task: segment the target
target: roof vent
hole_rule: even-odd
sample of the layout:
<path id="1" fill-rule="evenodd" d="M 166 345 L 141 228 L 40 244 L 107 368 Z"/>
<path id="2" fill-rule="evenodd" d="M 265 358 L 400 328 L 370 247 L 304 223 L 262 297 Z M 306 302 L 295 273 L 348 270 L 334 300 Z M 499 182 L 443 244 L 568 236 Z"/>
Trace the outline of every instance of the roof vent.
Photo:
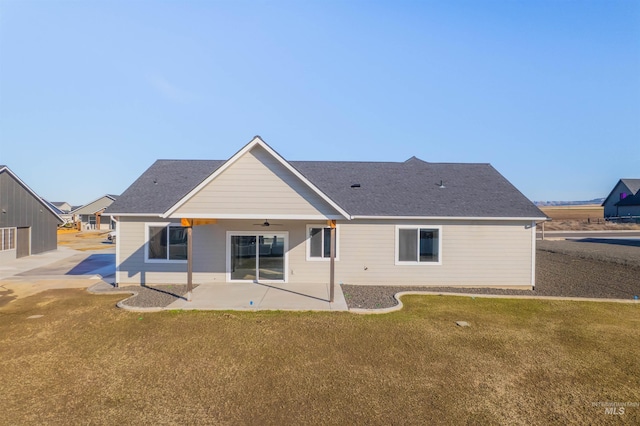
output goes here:
<path id="1" fill-rule="evenodd" d="M 435 184 L 438 186 L 439 186 L 440 190 L 441 189 L 447 188 L 446 187 L 443 182 L 442 179 L 439 184 Z"/>
<path id="2" fill-rule="evenodd" d="M 351 188 L 360 188 L 361 186 L 361 184 L 357 183 L 353 184 L 352 183 Z"/>

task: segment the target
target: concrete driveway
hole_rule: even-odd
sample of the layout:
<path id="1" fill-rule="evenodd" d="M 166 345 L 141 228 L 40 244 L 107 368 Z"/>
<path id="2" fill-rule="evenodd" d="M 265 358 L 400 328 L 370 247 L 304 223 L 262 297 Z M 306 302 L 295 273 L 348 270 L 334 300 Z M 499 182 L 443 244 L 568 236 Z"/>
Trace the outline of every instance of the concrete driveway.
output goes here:
<path id="1" fill-rule="evenodd" d="M 58 250 L 18 259 L 0 267 L 0 306 L 19 297 L 26 297 L 46 290 L 68 288 L 86 288 L 100 281 L 113 282 L 115 274 L 115 247 L 110 247 L 104 250 L 83 252 L 60 246 Z"/>

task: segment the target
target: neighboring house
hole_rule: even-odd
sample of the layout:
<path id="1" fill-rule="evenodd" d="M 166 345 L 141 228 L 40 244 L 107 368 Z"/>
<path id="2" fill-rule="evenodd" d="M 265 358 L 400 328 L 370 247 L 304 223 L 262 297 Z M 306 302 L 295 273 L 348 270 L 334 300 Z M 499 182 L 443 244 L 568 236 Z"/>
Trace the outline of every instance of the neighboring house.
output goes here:
<path id="1" fill-rule="evenodd" d="M 69 223 L 73 222 L 73 214 L 70 212 L 75 208 L 67 202 L 48 202 L 56 211 L 65 223 Z"/>
<path id="2" fill-rule="evenodd" d="M 608 196 L 605 199 L 602 205 L 604 208 L 604 217 L 607 218 L 636 216 L 640 218 L 640 179 L 620 179 Z"/>
<path id="3" fill-rule="evenodd" d="M 117 198 L 117 195 L 107 194 L 89 203 L 79 207 L 70 212 L 73 216 L 73 220 L 76 222 L 81 222 L 81 230 L 105 230 L 114 229 L 114 224 L 109 216 L 103 216 L 102 214 L 106 208 L 110 206 Z"/>
<path id="4" fill-rule="evenodd" d="M 22 181 L 6 166 L 0 164 L 0 265 L 4 262 L 27 256 L 57 249 L 57 226 L 63 221 L 53 208 Z"/>
<path id="5" fill-rule="evenodd" d="M 67 213 L 74 209 L 73 208 L 68 202 L 49 202 L 57 208 L 64 213 Z"/>
<path id="6" fill-rule="evenodd" d="M 404 162 L 355 162 L 287 161 L 259 138 L 255 138 L 227 161 L 185 160 L 158 160 L 133 183 L 105 212 L 117 220 L 116 279 L 118 284 L 186 283 L 188 266 L 193 270 L 193 282 L 207 284 L 230 282 L 323 283 L 329 281 L 332 232 L 335 236 L 335 283 L 370 285 L 432 285 L 531 288 L 535 282 L 536 223 L 547 217 L 489 164 L 428 163 L 414 157 Z M 188 232 L 192 232 L 192 257 L 188 257 Z"/>

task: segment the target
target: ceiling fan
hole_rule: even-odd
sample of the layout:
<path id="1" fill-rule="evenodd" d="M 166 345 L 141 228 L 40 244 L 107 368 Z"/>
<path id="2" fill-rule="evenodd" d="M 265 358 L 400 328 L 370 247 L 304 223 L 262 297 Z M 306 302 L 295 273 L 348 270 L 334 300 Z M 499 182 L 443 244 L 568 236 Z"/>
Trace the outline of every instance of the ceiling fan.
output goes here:
<path id="1" fill-rule="evenodd" d="M 255 224 L 252 225 L 259 226 L 267 227 L 274 226 L 282 226 L 282 224 L 273 224 L 268 222 L 270 221 L 266 220 L 263 223 Z"/>

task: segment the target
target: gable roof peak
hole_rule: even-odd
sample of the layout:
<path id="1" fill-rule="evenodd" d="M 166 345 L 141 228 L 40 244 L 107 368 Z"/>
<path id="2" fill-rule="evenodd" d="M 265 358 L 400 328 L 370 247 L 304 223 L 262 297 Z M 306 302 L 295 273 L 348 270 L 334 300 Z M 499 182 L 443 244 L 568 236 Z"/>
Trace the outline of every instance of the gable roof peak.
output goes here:
<path id="1" fill-rule="evenodd" d="M 24 182 L 6 165 L 0 165 L 0 173 L 6 173 L 10 176 L 20 185 L 51 212 L 53 213 L 58 220 L 62 223 L 64 223 L 64 221 L 60 216 L 57 211 L 58 209 L 36 193 Z"/>
<path id="2" fill-rule="evenodd" d="M 623 178 L 619 180 L 628 187 L 630 191 L 631 191 L 635 194 L 637 194 L 640 190 L 640 179 L 630 178 Z"/>
<path id="3" fill-rule="evenodd" d="M 425 161 L 420 159 L 415 156 L 412 156 L 403 163 L 408 164 L 427 164 L 429 163 Z"/>
<path id="4" fill-rule="evenodd" d="M 349 218 L 349 214 L 324 193 L 314 184 L 310 181 L 293 166 L 281 155 L 265 142 L 261 137 L 256 135 L 253 139 L 220 166 L 213 171 L 194 188 L 175 203 L 167 210 L 162 215 L 162 217 L 171 217 L 172 214 L 183 205 L 198 192 L 237 161 L 244 155 L 249 152 L 257 146 L 262 148 L 273 158 L 288 170 L 319 196 L 336 210 L 345 218 Z"/>

